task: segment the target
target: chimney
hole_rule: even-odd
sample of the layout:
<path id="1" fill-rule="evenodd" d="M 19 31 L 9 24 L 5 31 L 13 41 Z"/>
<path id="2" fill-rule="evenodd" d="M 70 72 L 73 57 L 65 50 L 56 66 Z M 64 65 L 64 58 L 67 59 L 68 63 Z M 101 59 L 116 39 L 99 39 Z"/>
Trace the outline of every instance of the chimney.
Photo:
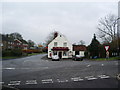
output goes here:
<path id="1" fill-rule="evenodd" d="M 54 39 L 58 36 L 58 32 L 55 32 L 54 35 Z"/>

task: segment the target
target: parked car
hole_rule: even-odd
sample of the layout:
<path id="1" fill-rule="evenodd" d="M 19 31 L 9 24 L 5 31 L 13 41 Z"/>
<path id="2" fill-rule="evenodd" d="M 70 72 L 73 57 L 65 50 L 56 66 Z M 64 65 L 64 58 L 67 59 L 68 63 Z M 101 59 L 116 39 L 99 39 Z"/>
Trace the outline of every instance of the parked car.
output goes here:
<path id="1" fill-rule="evenodd" d="M 72 58 L 73 60 L 78 61 L 82 61 L 83 59 L 83 57 L 79 55 L 73 55 Z"/>
<path id="2" fill-rule="evenodd" d="M 52 61 L 59 61 L 59 56 L 57 55 L 53 55 L 52 57 Z"/>

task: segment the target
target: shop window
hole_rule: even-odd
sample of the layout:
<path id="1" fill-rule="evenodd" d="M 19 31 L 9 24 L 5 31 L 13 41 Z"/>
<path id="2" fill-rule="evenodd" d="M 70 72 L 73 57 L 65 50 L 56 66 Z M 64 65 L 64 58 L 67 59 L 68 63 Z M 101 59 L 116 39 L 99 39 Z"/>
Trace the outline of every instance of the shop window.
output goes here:
<path id="1" fill-rule="evenodd" d="M 67 52 L 65 50 L 63 53 L 63 56 L 67 56 Z"/>

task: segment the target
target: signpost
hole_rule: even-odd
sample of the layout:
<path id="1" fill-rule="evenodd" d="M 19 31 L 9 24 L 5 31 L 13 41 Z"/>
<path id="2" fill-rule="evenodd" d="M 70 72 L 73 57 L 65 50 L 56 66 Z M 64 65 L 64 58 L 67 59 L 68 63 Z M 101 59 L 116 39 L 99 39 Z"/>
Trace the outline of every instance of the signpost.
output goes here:
<path id="1" fill-rule="evenodd" d="M 105 46 L 106 54 L 106 58 L 109 58 L 109 51 L 108 51 L 110 47 L 111 46 Z"/>

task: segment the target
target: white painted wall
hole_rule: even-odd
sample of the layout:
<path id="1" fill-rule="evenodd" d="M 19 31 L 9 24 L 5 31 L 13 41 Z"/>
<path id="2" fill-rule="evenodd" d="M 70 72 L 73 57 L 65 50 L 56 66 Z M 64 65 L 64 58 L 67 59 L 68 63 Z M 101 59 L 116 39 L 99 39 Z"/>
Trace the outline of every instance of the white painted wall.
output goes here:
<path id="1" fill-rule="evenodd" d="M 85 51 L 79 51 L 79 55 L 83 57 L 85 56 Z M 75 51 L 73 51 L 73 55 L 75 55 Z"/>

